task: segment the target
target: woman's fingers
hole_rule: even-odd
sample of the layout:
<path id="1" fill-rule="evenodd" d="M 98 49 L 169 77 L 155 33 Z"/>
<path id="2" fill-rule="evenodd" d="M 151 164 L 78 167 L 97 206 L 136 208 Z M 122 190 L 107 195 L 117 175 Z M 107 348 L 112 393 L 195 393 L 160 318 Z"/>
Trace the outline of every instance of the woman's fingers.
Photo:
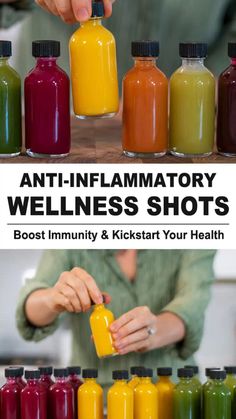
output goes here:
<path id="1" fill-rule="evenodd" d="M 59 14 L 55 4 L 54 0 L 44 0 L 44 4 L 45 4 L 48 10 L 48 11 L 57 16 L 59 16 Z"/>
<path id="2" fill-rule="evenodd" d="M 134 316 L 134 310 L 132 310 L 128 312 L 119 317 L 118 319 L 114 321 L 110 327 L 111 332 L 113 333 L 117 333 L 119 329 L 132 320 L 133 320 Z"/>
<path id="3" fill-rule="evenodd" d="M 129 353 L 132 352 L 142 352 L 146 351 L 148 347 L 148 343 L 147 339 L 145 339 L 138 342 L 128 345 L 124 348 L 119 351 L 120 355 L 124 355 Z"/>
<path id="4" fill-rule="evenodd" d="M 73 308 L 73 311 L 76 312 L 81 312 L 82 310 L 81 304 L 80 303 L 80 299 L 79 299 L 77 294 L 73 288 L 66 284 L 67 285 L 62 285 L 60 289 L 61 294 L 63 294 L 69 301 Z"/>
<path id="5" fill-rule="evenodd" d="M 74 23 L 76 19 L 75 18 L 70 0 L 53 0 L 56 8 L 60 17 L 62 18 L 65 23 Z"/>
<path id="6" fill-rule="evenodd" d="M 91 15 L 92 11 L 91 6 L 91 0 L 71 0 L 71 2 L 73 13 L 77 21 L 83 22 L 89 19 Z"/>
<path id="7" fill-rule="evenodd" d="M 105 13 L 105 17 L 110 17 L 112 13 L 112 5 L 113 1 L 109 0 L 103 0 Z"/>
<path id="8" fill-rule="evenodd" d="M 81 268 L 76 268 L 72 269 L 71 273 L 76 276 L 79 280 L 83 281 L 87 288 L 90 296 L 93 302 L 97 304 L 101 304 L 103 301 L 103 299 L 102 294 L 97 285 L 95 281 L 92 276 L 87 273 L 86 271 Z"/>
<path id="9" fill-rule="evenodd" d="M 124 338 L 114 340 L 114 345 L 115 347 L 118 351 L 119 352 L 126 349 L 126 347 L 130 345 L 144 340 L 149 338 L 149 334 L 148 333 L 147 328 L 142 328 L 144 329 L 141 329 L 136 332 L 129 335 Z"/>
<path id="10" fill-rule="evenodd" d="M 64 311 L 73 312 L 74 310 L 73 306 L 68 298 L 64 295 L 61 292 L 57 291 L 55 296 L 54 297 L 54 308 L 56 312 L 62 312 Z"/>

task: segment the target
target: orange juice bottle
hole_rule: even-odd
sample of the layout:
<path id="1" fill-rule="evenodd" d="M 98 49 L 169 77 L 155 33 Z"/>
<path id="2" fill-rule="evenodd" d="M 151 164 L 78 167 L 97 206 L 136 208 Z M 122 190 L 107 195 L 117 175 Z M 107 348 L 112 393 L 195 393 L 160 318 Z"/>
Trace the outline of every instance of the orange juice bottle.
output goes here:
<path id="1" fill-rule="evenodd" d="M 134 419 L 145 419 L 143 418 L 152 419 L 158 419 L 158 393 L 155 385 L 151 382 L 151 378 L 153 375 L 152 369 L 144 369 L 141 371 L 139 371 L 140 382 L 134 390 Z"/>
<path id="2" fill-rule="evenodd" d="M 130 368 L 131 378 L 129 382 L 128 383 L 129 387 L 130 387 L 134 390 L 136 387 L 140 382 L 140 377 L 138 375 L 139 371 L 140 371 L 145 368 L 141 366 L 134 366 Z"/>
<path id="3" fill-rule="evenodd" d="M 94 117 L 112 117 L 118 112 L 119 104 L 118 81 L 117 75 L 116 48 L 115 40 L 111 32 L 102 26 L 102 18 L 104 15 L 104 9 L 103 2 L 92 2 L 92 16 L 88 21 L 81 23 L 80 27 L 72 36 L 69 43 L 70 51 L 71 76 L 74 112 L 77 117 L 83 119 Z"/>
<path id="4" fill-rule="evenodd" d="M 98 358 L 102 358 L 117 355 L 116 350 L 113 345 L 113 341 L 111 333 L 109 330 L 110 325 L 115 321 L 114 316 L 112 312 L 106 308 L 104 304 L 96 304 L 90 317 L 90 325 L 95 346 Z"/>
<path id="5" fill-rule="evenodd" d="M 107 419 L 133 419 L 133 390 L 129 387 L 127 383 L 128 377 L 128 371 L 124 370 L 114 371 L 112 375 L 115 382 L 109 390 L 107 400 Z"/>
<path id="6" fill-rule="evenodd" d="M 138 41 L 132 43 L 132 55 L 134 58 L 134 67 L 130 69 L 123 79 L 123 135 L 122 146 L 124 154 L 130 157 L 157 157 L 162 156 L 166 153 L 168 145 L 168 81 L 165 75 L 156 67 L 156 60 L 159 55 L 159 43 L 155 41 Z"/>
<path id="7" fill-rule="evenodd" d="M 170 380 L 170 376 L 172 375 L 172 368 L 158 368 L 157 373 L 159 377 L 159 379 L 156 384 L 156 387 L 158 391 L 158 417 L 162 419 L 173 419 L 174 415 L 173 406 L 174 390 L 175 384 Z"/>
<path id="8" fill-rule="evenodd" d="M 84 379 L 84 383 L 79 387 L 78 392 L 78 419 L 103 419 L 103 392 L 102 387 L 95 381 L 98 375 L 98 371 L 95 369 L 83 369 L 82 375 Z"/>

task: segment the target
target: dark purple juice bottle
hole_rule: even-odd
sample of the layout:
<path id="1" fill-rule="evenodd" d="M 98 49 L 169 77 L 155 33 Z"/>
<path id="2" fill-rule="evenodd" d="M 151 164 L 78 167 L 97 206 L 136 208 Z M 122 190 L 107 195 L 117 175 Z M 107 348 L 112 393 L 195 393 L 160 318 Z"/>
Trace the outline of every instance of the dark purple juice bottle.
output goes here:
<path id="1" fill-rule="evenodd" d="M 51 377 L 53 372 L 53 368 L 50 366 L 43 366 L 38 368 L 40 372 L 40 383 L 44 385 L 48 391 L 49 387 L 54 384 L 54 382 Z"/>
<path id="2" fill-rule="evenodd" d="M 19 373 L 19 369 L 15 368 L 5 368 L 5 376 L 7 380 L 3 386 L 0 391 L 0 415 L 1 419 L 20 419 L 20 398 L 21 388 L 18 383 Z"/>
<path id="3" fill-rule="evenodd" d="M 37 60 L 35 68 L 26 76 L 24 87 L 25 91 L 25 135 L 26 151 L 29 156 L 34 157 L 65 157 L 70 151 L 70 85 L 68 76 L 57 64 L 57 59 L 60 55 L 60 43 L 56 41 L 36 41 L 32 43 L 32 54 Z"/>
<path id="4" fill-rule="evenodd" d="M 56 380 L 55 384 L 52 385 L 49 390 L 49 419 L 74 419 L 74 391 L 68 379 L 68 372 L 67 368 L 63 369 L 54 369 L 54 375 Z"/>
<path id="5" fill-rule="evenodd" d="M 40 376 L 40 370 L 25 370 L 25 377 L 27 381 L 27 385 L 25 387 L 21 392 L 21 419 L 47 419 L 47 395 L 45 387 L 39 382 Z"/>
<path id="6" fill-rule="evenodd" d="M 218 85 L 218 105 L 217 128 L 217 148 L 219 153 L 228 156 L 236 156 L 236 43 L 228 43 L 228 54 L 231 59 L 231 65 L 220 75 Z"/>
<path id="7" fill-rule="evenodd" d="M 75 419 L 77 418 L 78 412 L 78 390 L 79 388 L 83 383 L 79 376 L 80 376 L 81 372 L 81 367 L 77 366 L 69 366 L 68 369 L 69 376 L 68 380 L 72 386 L 74 390 L 74 415 Z"/>

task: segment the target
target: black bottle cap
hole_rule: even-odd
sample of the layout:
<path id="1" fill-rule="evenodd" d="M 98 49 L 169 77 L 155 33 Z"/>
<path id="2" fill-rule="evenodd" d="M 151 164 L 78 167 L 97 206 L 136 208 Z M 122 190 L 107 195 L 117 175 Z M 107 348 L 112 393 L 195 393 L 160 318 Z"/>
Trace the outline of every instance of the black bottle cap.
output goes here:
<path id="1" fill-rule="evenodd" d="M 128 380 L 129 376 L 129 374 L 127 370 L 116 370 L 112 372 L 112 378 L 115 380 Z"/>
<path id="2" fill-rule="evenodd" d="M 10 57 L 12 54 L 12 45 L 11 41 L 0 40 L 0 57 Z"/>
<path id="3" fill-rule="evenodd" d="M 210 372 L 214 370 L 219 370 L 221 369 L 217 367 L 213 367 L 209 368 L 209 367 L 205 369 L 205 373 L 206 377 L 209 377 Z"/>
<path id="4" fill-rule="evenodd" d="M 94 17 L 103 17 L 105 13 L 104 9 L 104 5 L 102 1 L 96 1 L 98 2 L 94 1 L 96 2 L 92 2 L 92 13 L 91 17 L 93 18 Z"/>
<path id="5" fill-rule="evenodd" d="M 7 367 L 10 369 L 18 369 L 19 371 L 19 375 L 21 378 L 24 374 L 24 367 L 20 366 L 16 366 L 18 365 L 14 366 Z"/>
<path id="6" fill-rule="evenodd" d="M 234 42 L 230 42 L 229 44 L 228 42 L 228 56 L 231 58 L 236 58 L 236 42 L 232 43 Z"/>
<path id="7" fill-rule="evenodd" d="M 47 40 L 41 40 L 37 41 L 33 41 L 32 44 L 32 55 L 35 57 L 59 57 L 60 55 L 60 43 L 59 41 Z"/>
<path id="8" fill-rule="evenodd" d="M 179 53 L 180 57 L 185 58 L 205 58 L 207 55 L 208 47 L 206 43 L 180 43 L 179 46 Z"/>
<path id="9" fill-rule="evenodd" d="M 144 368 L 142 369 L 137 372 L 137 376 L 140 377 L 153 377 L 153 370 L 150 368 Z"/>
<path id="10" fill-rule="evenodd" d="M 220 379 L 224 380 L 226 377 L 226 371 L 224 370 L 211 370 L 209 373 L 209 378 L 214 379 Z"/>
<path id="11" fill-rule="evenodd" d="M 6 378 L 11 377 L 21 377 L 21 372 L 19 368 L 18 368 L 8 367 L 10 368 L 6 368 L 5 371 L 5 376 Z"/>
<path id="12" fill-rule="evenodd" d="M 193 370 L 188 368 L 182 368 L 178 369 L 178 377 L 181 378 L 192 378 L 194 374 Z"/>
<path id="13" fill-rule="evenodd" d="M 71 366 L 67 367 L 69 375 L 72 374 L 80 375 L 81 373 L 81 367 L 79 366 Z"/>
<path id="14" fill-rule="evenodd" d="M 138 375 L 138 371 L 142 370 L 143 369 L 145 368 L 142 366 L 132 366 L 130 369 L 131 376 L 132 375 Z"/>
<path id="15" fill-rule="evenodd" d="M 38 367 L 39 371 L 40 371 L 40 375 L 52 375 L 53 371 L 53 367 L 51 366 L 40 366 L 42 367 Z"/>
<path id="16" fill-rule="evenodd" d="M 82 377 L 85 378 L 97 378 L 98 376 L 98 370 L 96 369 L 83 369 L 82 373 Z"/>
<path id="17" fill-rule="evenodd" d="M 135 41 L 131 43 L 131 53 L 133 57 L 158 57 L 159 55 L 159 42 L 155 41 L 147 40 L 148 41 L 142 40 L 140 41 Z"/>
<path id="18" fill-rule="evenodd" d="M 191 369 L 193 370 L 195 376 L 196 375 L 199 373 L 199 369 L 198 366 L 195 366 L 185 365 L 184 368 Z"/>
<path id="19" fill-rule="evenodd" d="M 57 377 L 68 377 L 68 369 L 66 368 L 54 368 L 54 376 Z"/>
<path id="20" fill-rule="evenodd" d="M 236 374 L 236 366 L 225 366 L 224 369 L 226 372 L 226 374 Z"/>
<path id="21" fill-rule="evenodd" d="M 172 374 L 172 368 L 166 367 L 160 367 L 162 368 L 157 368 L 157 375 L 160 376 L 171 376 Z"/>
<path id="22" fill-rule="evenodd" d="M 39 379 L 40 377 L 40 371 L 38 370 L 25 370 L 25 378 L 28 379 Z"/>

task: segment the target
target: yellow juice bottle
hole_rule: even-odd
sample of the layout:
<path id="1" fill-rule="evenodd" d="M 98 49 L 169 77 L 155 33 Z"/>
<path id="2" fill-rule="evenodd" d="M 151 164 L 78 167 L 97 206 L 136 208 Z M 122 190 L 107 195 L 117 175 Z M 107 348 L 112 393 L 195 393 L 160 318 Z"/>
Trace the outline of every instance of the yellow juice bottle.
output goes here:
<path id="1" fill-rule="evenodd" d="M 88 21 L 81 23 L 80 27 L 72 36 L 69 43 L 70 53 L 71 76 L 74 112 L 77 117 L 83 119 L 94 117 L 112 117 L 118 112 L 119 106 L 119 99 L 115 40 L 111 32 L 102 26 L 102 18 L 104 15 L 104 9 L 103 2 L 94 2 L 92 5 L 92 16 Z"/>
<path id="2" fill-rule="evenodd" d="M 113 356 L 117 355 L 117 352 L 113 345 L 113 341 L 111 333 L 109 330 L 110 325 L 115 321 L 114 316 L 112 312 L 106 308 L 104 304 L 96 304 L 90 317 L 90 325 L 95 346 L 98 358 L 101 358 Z"/>
<path id="3" fill-rule="evenodd" d="M 202 44 L 189 43 L 185 44 L 180 44 L 180 55 L 182 58 L 182 65 L 172 76 L 170 82 L 170 131 L 169 146 L 171 154 L 178 157 L 207 156 L 211 154 L 213 149 L 215 130 L 215 80 L 213 75 L 204 65 L 204 60 L 207 54 L 207 44 Z"/>
<path id="4" fill-rule="evenodd" d="M 82 375 L 84 379 L 84 383 L 79 387 L 78 392 L 78 419 L 103 419 L 103 392 L 102 387 L 95 381 L 98 375 L 98 371 L 95 369 L 83 369 Z"/>
<path id="5" fill-rule="evenodd" d="M 140 382 L 140 377 L 138 377 L 138 372 L 145 368 L 141 366 L 134 366 L 130 368 L 131 378 L 129 382 L 128 383 L 129 387 L 131 387 L 134 391 L 134 389 Z"/>
<path id="6" fill-rule="evenodd" d="M 107 419 L 133 419 L 133 411 L 134 399 L 133 390 L 129 387 L 127 383 L 128 377 L 128 371 L 124 370 L 114 371 L 112 375 L 115 382 L 109 390 L 107 398 Z"/>
<path id="7" fill-rule="evenodd" d="M 158 419 L 158 403 L 157 390 L 155 385 L 151 382 L 151 378 L 153 374 L 152 369 L 145 369 L 139 372 L 140 382 L 134 390 L 134 419 Z"/>
<path id="8" fill-rule="evenodd" d="M 175 384 L 170 380 L 170 376 L 172 375 L 172 368 L 158 368 L 157 373 L 159 377 L 159 379 L 156 384 L 156 387 L 158 391 L 158 417 L 162 419 L 173 419 L 174 415 L 173 406 L 174 390 Z"/>

